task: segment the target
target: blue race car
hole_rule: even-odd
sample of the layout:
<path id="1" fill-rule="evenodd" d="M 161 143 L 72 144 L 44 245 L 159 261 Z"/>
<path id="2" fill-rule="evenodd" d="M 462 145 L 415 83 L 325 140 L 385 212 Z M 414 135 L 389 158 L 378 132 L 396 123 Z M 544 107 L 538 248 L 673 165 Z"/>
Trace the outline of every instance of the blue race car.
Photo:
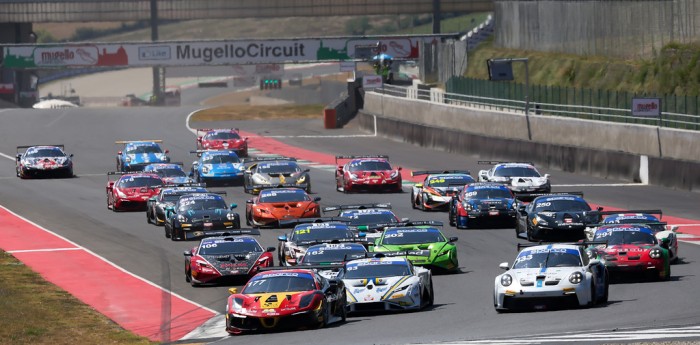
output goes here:
<path id="1" fill-rule="evenodd" d="M 515 198 L 512 192 L 506 185 L 495 183 L 481 182 L 464 186 L 461 192 L 457 195 L 453 196 L 449 209 L 449 219 L 450 225 L 455 226 L 459 229 L 473 228 L 478 221 L 496 220 L 504 221 L 514 225 L 516 216 L 515 202 Z"/>
<path id="2" fill-rule="evenodd" d="M 199 156 L 199 160 L 192 163 L 190 175 L 197 183 L 216 182 L 220 182 L 224 183 L 229 182 L 242 183 L 245 171 L 245 166 L 234 151 L 226 150 L 211 151 L 203 150 L 197 150 L 190 153 L 195 153 Z"/>
<path id="3" fill-rule="evenodd" d="M 162 140 L 147 140 L 142 141 L 116 141 L 115 144 L 124 145 L 124 148 L 118 152 L 116 159 L 116 170 L 122 172 L 141 171 L 148 165 L 152 163 L 166 163 L 170 162 L 170 158 L 166 155 L 170 152 L 167 150 L 163 151 L 159 144 Z"/>
<path id="4" fill-rule="evenodd" d="M 165 183 L 172 184 L 183 184 L 192 183 L 193 181 L 182 168 L 183 164 L 181 163 L 159 163 L 155 164 L 150 164 L 145 167 L 143 171 L 146 172 L 151 172 L 156 174 L 162 178 Z"/>

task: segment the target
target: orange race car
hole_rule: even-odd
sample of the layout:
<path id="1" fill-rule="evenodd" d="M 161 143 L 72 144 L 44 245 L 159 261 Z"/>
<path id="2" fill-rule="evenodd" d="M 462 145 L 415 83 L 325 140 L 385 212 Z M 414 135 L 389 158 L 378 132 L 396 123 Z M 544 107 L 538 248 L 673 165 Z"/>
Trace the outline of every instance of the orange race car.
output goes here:
<path id="1" fill-rule="evenodd" d="M 264 189 L 254 198 L 246 201 L 246 225 L 258 227 L 274 227 L 279 226 L 279 221 L 290 219 L 320 217 L 320 208 L 317 202 L 322 198 L 319 197 L 311 198 L 304 189 L 296 188 L 273 188 L 269 189 Z"/>

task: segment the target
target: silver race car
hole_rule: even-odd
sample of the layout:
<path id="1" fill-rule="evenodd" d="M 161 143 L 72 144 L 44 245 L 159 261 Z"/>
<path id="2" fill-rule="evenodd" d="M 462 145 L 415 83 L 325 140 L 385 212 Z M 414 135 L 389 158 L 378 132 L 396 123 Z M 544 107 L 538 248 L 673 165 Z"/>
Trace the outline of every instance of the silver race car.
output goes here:
<path id="1" fill-rule="evenodd" d="M 259 193 L 262 186 L 283 186 L 292 185 L 299 188 L 305 189 L 307 193 L 311 193 L 311 182 L 309 173 L 310 169 L 302 169 L 297 163 L 295 158 L 281 157 L 264 157 L 260 158 L 246 158 L 242 161 L 246 166 L 244 177 L 244 192 L 254 194 Z"/>
<path id="2" fill-rule="evenodd" d="M 515 194 L 522 193 L 551 193 L 550 174 L 541 175 L 532 163 L 520 162 L 522 163 L 490 161 L 479 161 L 478 164 L 484 164 L 493 165 L 492 169 L 484 170 L 480 170 L 478 176 L 480 182 L 494 182 L 506 184 Z"/>
<path id="3" fill-rule="evenodd" d="M 529 308 L 537 310 L 559 308 L 565 306 L 592 306 L 598 303 L 607 303 L 608 298 L 609 276 L 605 265 L 598 260 L 589 260 L 584 248 L 589 245 L 605 245 L 605 242 L 583 242 L 570 244 L 518 245 L 519 249 L 523 247 L 511 267 L 506 261 L 499 266 L 507 272 L 495 277 L 494 300 L 494 305 L 497 312 L 502 312 L 520 308 Z"/>

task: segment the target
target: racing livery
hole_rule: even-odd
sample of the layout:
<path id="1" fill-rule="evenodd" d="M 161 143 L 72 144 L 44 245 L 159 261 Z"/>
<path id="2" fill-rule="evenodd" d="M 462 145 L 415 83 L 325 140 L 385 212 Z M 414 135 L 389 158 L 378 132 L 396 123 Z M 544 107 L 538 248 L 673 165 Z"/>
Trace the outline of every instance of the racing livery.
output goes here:
<path id="1" fill-rule="evenodd" d="M 140 171 L 146 166 L 153 163 L 166 163 L 170 162 L 170 158 L 166 155 L 170 152 L 167 150 L 163 151 L 159 144 L 163 140 L 145 140 L 141 141 L 116 141 L 115 144 L 120 145 L 124 145 L 123 149 L 118 152 L 116 159 L 116 170 L 121 172 Z"/>
<path id="2" fill-rule="evenodd" d="M 258 227 L 272 227 L 279 226 L 279 221 L 290 219 L 320 217 L 320 208 L 317 202 L 322 199 L 319 197 L 311 198 L 303 189 L 295 188 L 274 188 L 262 190 L 255 198 L 246 201 L 246 224 Z"/>
<path id="3" fill-rule="evenodd" d="M 363 204 L 339 205 L 323 207 L 321 211 L 326 212 L 340 211 L 338 217 L 349 220 L 349 224 L 350 228 L 359 232 L 365 232 L 368 238 L 379 236 L 379 231 L 383 231 L 386 226 L 390 226 L 396 223 L 408 221 L 408 218 L 400 219 L 391 211 L 391 203 L 376 203 L 374 204 Z"/>
<path id="4" fill-rule="evenodd" d="M 16 176 L 22 178 L 51 176 L 64 177 L 73 177 L 73 164 L 72 160 L 73 154 L 67 155 L 64 151 L 64 145 L 52 145 L 48 146 L 17 146 L 16 161 Z"/>
<path id="5" fill-rule="evenodd" d="M 228 150 L 235 151 L 239 157 L 248 157 L 248 137 L 242 138 L 237 127 L 231 129 L 197 129 L 197 150 Z"/>
<path id="6" fill-rule="evenodd" d="M 434 302 L 434 297 L 431 270 L 412 265 L 408 259 L 401 257 L 383 257 L 381 258 L 370 258 L 353 260 L 346 263 L 340 276 L 345 284 L 348 303 L 349 312 L 388 311 L 418 310 L 422 308 L 432 306 Z"/>
<path id="7" fill-rule="evenodd" d="M 218 182 L 232 182 L 239 183 L 243 181 L 245 167 L 235 152 L 226 150 L 215 151 L 197 150 L 189 153 L 196 153 L 199 157 L 198 161 L 193 161 L 191 169 L 190 175 L 197 183 Z"/>
<path id="8" fill-rule="evenodd" d="M 177 163 L 164 163 L 150 164 L 144 167 L 143 172 L 147 172 L 154 173 L 161 177 L 164 182 L 170 184 L 186 184 L 194 181 L 190 178 L 189 178 L 182 168 L 183 164 L 179 162 Z"/>
<path id="9" fill-rule="evenodd" d="M 656 237 L 660 243 L 667 241 L 671 264 L 678 260 L 678 237 L 676 233 L 678 226 L 670 226 L 666 223 L 659 220 L 662 215 L 662 210 L 619 210 L 617 211 L 602 211 L 597 213 L 601 215 L 609 215 L 603 219 L 601 224 L 639 224 L 646 225 L 654 231 Z M 596 226 L 586 228 L 586 234 L 589 240 L 592 240 L 597 228 Z"/>
<path id="10" fill-rule="evenodd" d="M 568 244 L 518 245 L 519 253 L 511 267 L 506 261 L 499 266 L 507 272 L 495 277 L 494 304 L 497 313 L 522 308 L 530 308 L 539 310 L 570 305 L 575 307 L 584 306 L 592 306 L 599 303 L 605 304 L 608 300 L 609 278 L 605 265 L 598 260 L 590 260 L 582 248 L 586 243 L 582 242 L 575 244 Z M 587 244 L 597 244 L 591 241 Z"/>
<path id="11" fill-rule="evenodd" d="M 147 217 L 147 222 L 150 224 L 154 224 L 159 226 L 164 225 L 165 219 L 165 208 L 169 206 L 173 206 L 178 200 L 180 196 L 193 193 L 206 193 L 207 191 L 204 184 L 199 184 L 169 185 L 166 184 L 158 193 L 147 200 L 147 209 L 146 213 Z"/>
<path id="12" fill-rule="evenodd" d="M 584 229 L 590 225 L 600 223 L 600 217 L 599 212 L 592 212 L 590 205 L 582 198 L 582 193 L 578 192 L 570 193 L 556 193 L 538 196 L 528 205 L 519 205 L 517 209 L 516 222 L 516 236 L 520 237 L 524 234 L 529 241 L 536 241 L 558 237 L 577 239 L 585 239 Z M 599 207 L 598 211 L 603 210 Z"/>
<path id="13" fill-rule="evenodd" d="M 297 225 L 294 228 L 289 234 L 279 236 L 278 253 L 279 265 L 290 266 L 296 265 L 305 254 L 309 246 L 316 244 L 327 243 L 338 243 L 364 241 L 358 238 L 356 234 L 350 229 L 346 223 L 336 222 L 323 222 L 305 223 Z"/>
<path id="14" fill-rule="evenodd" d="M 303 169 L 296 163 L 296 159 L 283 157 L 266 157 L 262 158 L 247 158 L 242 160 L 245 165 L 250 163 L 245 171 L 243 187 L 246 193 L 258 194 L 262 188 L 269 187 L 280 187 L 286 185 L 292 185 L 306 190 L 307 193 L 311 193 L 311 182 L 309 173 L 310 169 Z"/>
<path id="15" fill-rule="evenodd" d="M 462 187 L 475 181 L 470 175 L 469 171 L 453 170 L 445 171 L 416 171 L 412 172 L 412 176 L 416 176 L 427 175 L 422 183 L 414 184 L 411 190 L 411 206 L 425 211 L 430 210 L 446 210 L 449 206 L 453 196 L 458 194 Z"/>
<path id="16" fill-rule="evenodd" d="M 339 273 L 339 269 L 335 269 L 330 266 L 343 265 L 345 262 L 359 258 L 365 258 L 368 252 L 364 244 L 356 243 L 325 243 L 310 246 L 298 262 L 298 266 L 307 266 L 311 265 L 320 266 L 329 266 L 328 269 L 318 269 L 319 274 L 328 279 L 335 279 Z"/>
<path id="17" fill-rule="evenodd" d="M 336 179 L 336 189 L 345 193 L 360 191 L 379 191 L 402 192 L 402 186 L 401 167 L 393 168 L 390 164 L 386 155 L 364 155 L 360 156 L 336 156 L 335 160 L 337 168 L 335 173 Z M 338 164 L 338 160 L 350 160 L 343 165 Z"/>
<path id="18" fill-rule="evenodd" d="M 152 197 L 158 194 L 164 183 L 161 178 L 157 175 L 149 173 L 138 173 L 107 172 L 108 181 L 106 187 L 107 207 L 115 212 L 125 210 L 142 210 L 146 209 L 147 201 Z M 111 179 L 112 176 L 120 176 L 116 181 Z"/>
<path id="19" fill-rule="evenodd" d="M 430 221 L 423 222 L 414 222 L 404 223 L 396 227 L 386 228 L 380 237 L 376 239 L 373 246 L 370 246 L 370 251 L 375 252 L 398 252 L 411 251 L 407 257 L 414 265 L 427 267 L 433 269 L 448 271 L 455 271 L 459 270 L 456 242 L 459 238 L 455 237 L 446 238 L 436 226 L 442 226 L 442 222 Z"/>
<path id="20" fill-rule="evenodd" d="M 483 182 L 479 182 L 464 186 L 461 192 L 452 199 L 449 209 L 449 219 L 450 225 L 455 226 L 459 229 L 475 228 L 479 221 L 495 221 L 506 222 L 514 225 L 516 213 L 516 208 L 515 198 L 510 190 L 503 184 Z"/>
<path id="21" fill-rule="evenodd" d="M 265 251 L 256 239 L 250 236 L 219 236 L 203 238 L 198 245 L 184 252 L 185 260 L 185 279 L 193 286 L 210 283 L 215 283 L 228 278 L 242 277 L 250 277 L 257 273 L 260 268 L 273 266 L 273 252 L 276 247 L 268 247 Z M 232 230 L 232 234 L 248 233 L 253 234 L 260 234 L 256 229 Z"/>
<path id="22" fill-rule="evenodd" d="M 537 170 L 532 163 L 520 163 L 489 161 L 479 161 L 478 164 L 484 164 L 493 165 L 492 169 L 484 170 L 480 170 L 479 175 L 479 181 L 486 182 L 490 182 L 505 183 L 515 194 L 526 193 L 551 193 L 550 174 L 541 175 Z"/>
<path id="23" fill-rule="evenodd" d="M 630 272 L 649 276 L 658 280 L 669 280 L 671 275 L 670 260 L 667 240 L 661 244 L 654 235 L 654 231 L 650 226 L 639 224 L 616 224 L 612 225 L 604 225 L 598 228 L 594 235 L 594 241 L 607 241 L 606 246 L 592 246 L 587 251 L 589 256 L 602 261 L 611 273 Z"/>
<path id="24" fill-rule="evenodd" d="M 174 205 L 165 207 L 165 223 L 164 225 L 165 237 L 174 240 L 187 240 L 201 238 L 207 236 L 223 235 L 227 233 L 232 229 L 240 229 L 240 218 L 238 214 L 232 211 L 238 206 L 234 203 L 227 207 L 225 200 L 220 194 L 210 193 L 198 193 L 182 195 Z"/>
<path id="25" fill-rule="evenodd" d="M 338 280 L 329 280 L 310 269 L 278 269 L 258 273 L 252 278 L 248 282 L 239 293 L 237 288 L 231 288 L 226 307 L 226 331 L 233 335 L 240 334 L 246 331 L 252 331 L 277 328 L 295 328 L 300 326 L 321 327 L 334 322 L 345 322 L 347 313 L 347 302 L 344 283 Z"/>

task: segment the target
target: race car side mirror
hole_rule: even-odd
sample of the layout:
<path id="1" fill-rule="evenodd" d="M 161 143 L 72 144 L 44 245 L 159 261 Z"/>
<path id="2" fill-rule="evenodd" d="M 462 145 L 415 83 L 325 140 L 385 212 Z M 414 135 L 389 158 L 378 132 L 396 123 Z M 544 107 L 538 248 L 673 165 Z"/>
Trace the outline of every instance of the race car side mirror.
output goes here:
<path id="1" fill-rule="evenodd" d="M 358 238 L 366 238 L 367 234 L 364 232 L 359 232 L 358 234 Z"/>
<path id="2" fill-rule="evenodd" d="M 253 199 L 248 199 L 247 201 L 246 199 L 246 204 L 253 204 Z"/>
<path id="3" fill-rule="evenodd" d="M 192 164 L 194 166 L 199 164 L 199 162 L 197 161 L 193 161 Z"/>
<path id="4" fill-rule="evenodd" d="M 71 158 L 74 157 L 74 154 L 70 153 L 72 154 L 69 154 L 70 159 Z"/>
<path id="5" fill-rule="evenodd" d="M 662 238 L 660 242 L 660 246 L 665 249 L 669 249 L 670 241 L 671 240 L 667 237 L 663 238 Z"/>
<path id="6" fill-rule="evenodd" d="M 197 142 L 201 142 L 202 141 L 202 137 L 200 136 L 198 137 L 197 138 Z"/>
<path id="7" fill-rule="evenodd" d="M 509 266 L 508 262 L 503 262 L 499 264 L 499 266 L 500 268 L 505 270 L 509 270 Z"/>
<path id="8" fill-rule="evenodd" d="M 310 171 L 310 169 L 305 169 L 301 172 L 304 173 L 309 173 Z"/>
<path id="9" fill-rule="evenodd" d="M 236 294 L 238 293 L 238 289 L 236 288 L 229 288 L 228 291 L 230 294 Z"/>
<path id="10" fill-rule="evenodd" d="M 231 204 L 230 205 L 230 209 L 232 210 L 236 208 L 237 208 L 237 204 L 233 203 Z"/>
<path id="11" fill-rule="evenodd" d="M 122 155 L 124 153 L 122 151 L 118 151 L 118 155 Z"/>
<path id="12" fill-rule="evenodd" d="M 449 240 L 449 242 L 454 242 L 458 241 L 458 237 L 450 237 Z"/>
<path id="13" fill-rule="evenodd" d="M 250 138 L 247 137 L 244 137 L 243 140 L 246 141 Z"/>
<path id="14" fill-rule="evenodd" d="M 321 200 L 321 197 L 316 197 L 312 200 L 315 202 L 317 202 Z"/>
<path id="15" fill-rule="evenodd" d="M 401 168 L 400 166 L 396 169 L 400 171 L 401 169 L 402 171 L 402 166 Z"/>
<path id="16" fill-rule="evenodd" d="M 282 236 L 278 236 L 278 241 L 281 241 L 286 242 L 287 240 L 287 236 L 285 235 L 280 235 Z"/>
<path id="17" fill-rule="evenodd" d="M 271 246 L 266 248 L 266 252 L 273 252 L 277 249 L 276 248 Z"/>
<path id="18" fill-rule="evenodd" d="M 166 154 L 168 154 L 170 152 L 169 149 L 167 149 L 163 152 Z"/>
<path id="19" fill-rule="evenodd" d="M 174 211 L 174 207 L 172 206 L 167 206 L 166 208 L 165 206 L 165 211 L 169 211 L 173 212 Z"/>
<path id="20" fill-rule="evenodd" d="M 343 167 L 342 166 L 338 166 L 337 169 L 339 171 L 343 171 Z"/>
<path id="21" fill-rule="evenodd" d="M 604 208 L 600 206 L 597 208 L 597 211 L 603 211 Z"/>
<path id="22" fill-rule="evenodd" d="M 414 185 L 416 188 L 422 188 L 423 186 L 423 184 L 422 183 L 418 183 Z"/>
<path id="23" fill-rule="evenodd" d="M 183 255 L 186 257 L 190 257 L 192 256 L 192 252 L 188 250 L 187 250 L 183 252 Z"/>
<path id="24" fill-rule="evenodd" d="M 545 174 L 544 177 L 545 179 L 549 179 L 550 178 L 550 174 Z"/>

